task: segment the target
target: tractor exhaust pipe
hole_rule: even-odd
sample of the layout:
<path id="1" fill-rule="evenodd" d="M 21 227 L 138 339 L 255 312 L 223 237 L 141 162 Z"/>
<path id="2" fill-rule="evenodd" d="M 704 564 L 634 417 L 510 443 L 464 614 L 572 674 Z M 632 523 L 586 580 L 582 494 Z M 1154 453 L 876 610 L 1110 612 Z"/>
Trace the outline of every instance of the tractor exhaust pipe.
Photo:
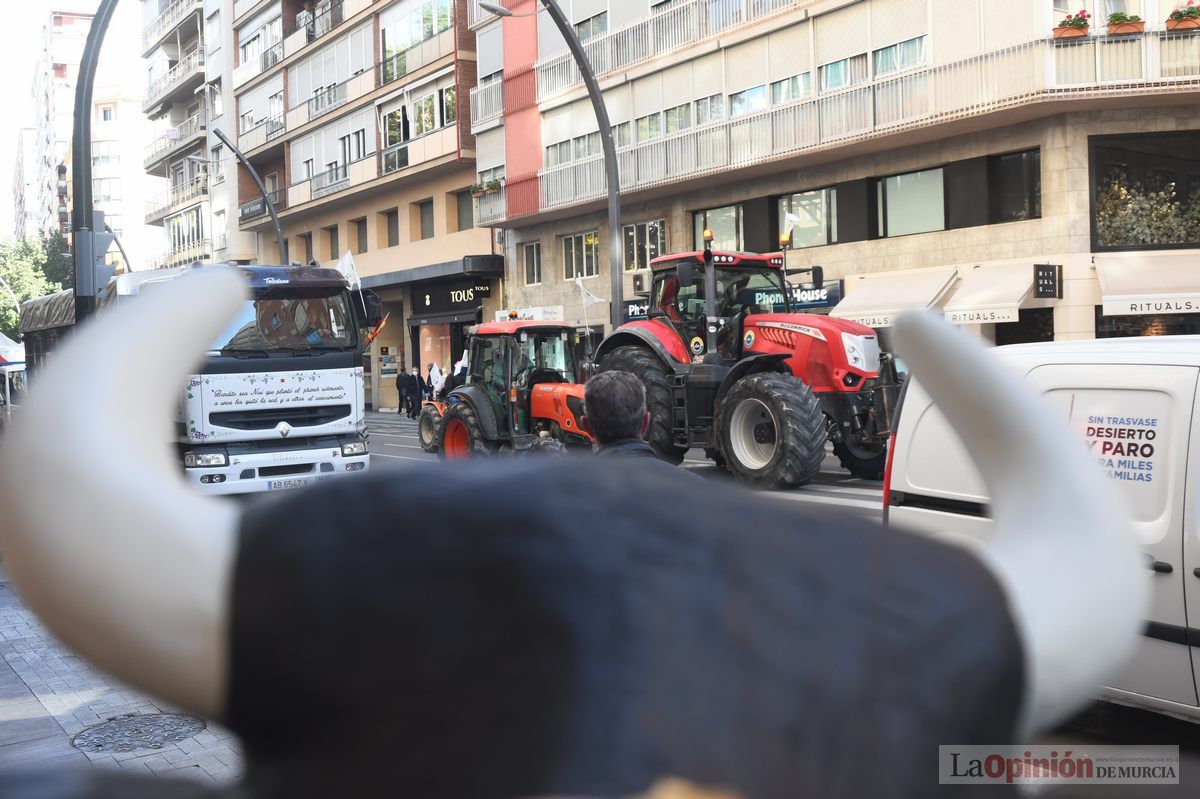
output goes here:
<path id="1" fill-rule="evenodd" d="M 717 349 L 717 335 L 720 321 L 716 315 L 716 299 L 717 285 L 715 273 L 713 266 L 712 243 L 715 234 L 707 228 L 704 232 L 705 296 L 706 340 L 706 356 L 715 356 Z"/>

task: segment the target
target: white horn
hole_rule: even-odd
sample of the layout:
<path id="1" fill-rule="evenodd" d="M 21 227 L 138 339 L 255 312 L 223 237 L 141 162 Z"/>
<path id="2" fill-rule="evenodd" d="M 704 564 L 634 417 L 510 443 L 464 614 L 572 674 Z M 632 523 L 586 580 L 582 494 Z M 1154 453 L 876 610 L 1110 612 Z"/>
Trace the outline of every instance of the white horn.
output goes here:
<path id="1" fill-rule="evenodd" d="M 898 350 L 962 440 L 991 493 L 994 536 L 979 550 L 1006 592 L 1024 651 L 1026 669 L 1020 735 L 1044 729 L 1068 717 L 1119 671 L 1135 649 L 1149 604 L 1144 559 L 1137 545 L 1130 516 L 1087 453 L 1086 446 L 1033 390 L 1001 365 L 986 347 L 925 312 L 900 317 L 895 332 Z"/>
<path id="2" fill-rule="evenodd" d="M 199 495 L 185 483 L 172 443 L 176 436 L 171 416 L 190 370 L 248 293 L 235 270 L 213 267 L 166 283 L 78 328 L 34 380 L 28 402 L 6 432 L 0 454 L 0 500 L 8 512 L 0 536 L 10 570 L 24 599 L 59 638 L 93 663 L 137 687 L 187 709 L 219 719 L 224 707 L 227 666 L 227 613 L 239 511 L 231 504 Z"/>

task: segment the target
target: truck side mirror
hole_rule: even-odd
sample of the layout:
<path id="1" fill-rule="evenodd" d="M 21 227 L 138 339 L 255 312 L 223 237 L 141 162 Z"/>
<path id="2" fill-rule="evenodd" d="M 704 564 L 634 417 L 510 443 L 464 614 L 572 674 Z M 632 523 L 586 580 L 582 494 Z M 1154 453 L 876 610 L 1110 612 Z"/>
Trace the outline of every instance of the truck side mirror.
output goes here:
<path id="1" fill-rule="evenodd" d="M 689 261 L 682 261 L 677 266 L 677 276 L 680 287 L 685 288 L 691 287 L 694 283 L 695 276 L 693 263 Z"/>
<path id="2" fill-rule="evenodd" d="M 823 267 L 818 265 L 812 267 L 811 272 L 812 280 L 812 284 L 815 289 L 819 289 L 823 288 L 824 279 L 823 272 Z"/>

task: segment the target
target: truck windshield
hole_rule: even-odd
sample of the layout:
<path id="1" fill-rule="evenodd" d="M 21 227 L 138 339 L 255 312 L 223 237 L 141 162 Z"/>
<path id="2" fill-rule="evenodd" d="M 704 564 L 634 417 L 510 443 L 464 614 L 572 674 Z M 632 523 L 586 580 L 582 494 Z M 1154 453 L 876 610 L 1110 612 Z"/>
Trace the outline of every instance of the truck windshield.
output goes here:
<path id="1" fill-rule="evenodd" d="M 325 351 L 351 349 L 355 344 L 356 335 L 347 292 L 341 291 L 334 293 L 323 292 L 300 294 L 264 294 L 244 303 L 237 316 L 214 342 L 212 349 L 220 352 Z"/>
<path id="2" fill-rule="evenodd" d="M 518 338 L 515 355 L 515 377 L 520 378 L 522 372 L 552 371 L 558 374 L 567 382 L 574 382 L 576 378 L 576 368 L 573 349 L 571 345 L 570 334 L 566 331 L 552 333 L 532 333 Z"/>
<path id="3" fill-rule="evenodd" d="M 781 313 L 789 311 L 780 270 L 763 267 L 717 267 L 717 316 L 734 316 L 744 310 L 750 313 Z M 650 306 L 675 320 L 691 320 L 703 318 L 705 314 L 704 266 L 698 264 L 694 269 L 694 279 L 690 286 L 680 287 L 676 271 L 662 271 L 655 277 Z"/>

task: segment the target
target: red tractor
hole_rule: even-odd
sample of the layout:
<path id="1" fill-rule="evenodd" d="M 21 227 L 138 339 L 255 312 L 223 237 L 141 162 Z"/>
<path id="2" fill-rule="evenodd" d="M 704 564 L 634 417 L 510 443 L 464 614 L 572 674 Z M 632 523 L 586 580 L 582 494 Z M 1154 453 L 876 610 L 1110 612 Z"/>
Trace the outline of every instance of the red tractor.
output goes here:
<path id="1" fill-rule="evenodd" d="M 592 437 L 578 426 L 583 413 L 583 388 L 574 326 L 559 322 L 531 321 L 507 321 L 477 325 L 469 331 L 469 362 L 467 382 L 449 393 L 437 434 L 439 454 L 448 461 L 490 455 L 505 451 L 518 453 L 542 449 L 591 444 Z"/>
<path id="2" fill-rule="evenodd" d="M 880 480 L 885 468 L 890 412 L 900 391 L 893 360 L 880 350 L 874 330 L 857 323 L 821 315 L 792 313 L 783 255 L 713 252 L 707 244 L 704 251 L 663 256 L 652 261 L 653 279 L 647 319 L 624 324 L 605 339 L 595 355 L 600 371 L 623 370 L 637 375 L 645 385 L 652 422 L 647 438 L 662 458 L 678 464 L 689 447 L 704 448 L 708 456 L 745 480 L 765 486 L 785 488 L 803 485 L 818 476 L 828 440 L 843 466 L 856 476 Z M 820 266 L 809 270 L 818 289 L 823 279 Z"/>

